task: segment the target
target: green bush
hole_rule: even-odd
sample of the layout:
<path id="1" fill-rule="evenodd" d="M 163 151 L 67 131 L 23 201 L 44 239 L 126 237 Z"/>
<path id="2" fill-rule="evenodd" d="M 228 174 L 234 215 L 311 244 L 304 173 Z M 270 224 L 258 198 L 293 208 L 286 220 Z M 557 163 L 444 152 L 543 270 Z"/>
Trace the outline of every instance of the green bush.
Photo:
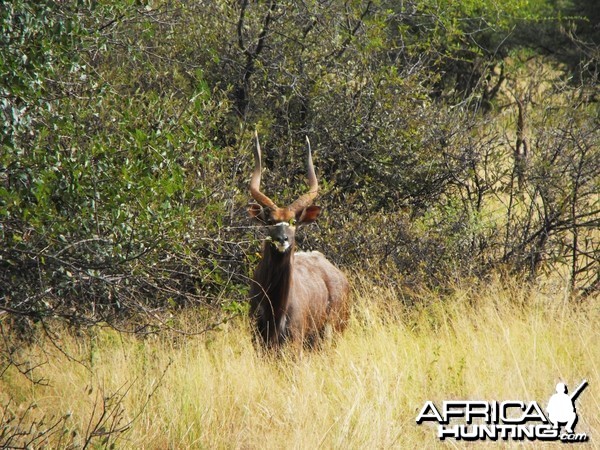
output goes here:
<path id="1" fill-rule="evenodd" d="M 301 247 L 318 247 L 340 266 L 360 268 L 402 285 L 442 286 L 450 275 L 482 277 L 501 266 L 534 278 L 544 268 L 569 267 L 573 288 L 591 292 L 598 288 L 597 225 L 598 166 L 597 111 L 597 43 L 581 41 L 573 31 L 591 14 L 586 2 L 574 2 L 560 9 L 552 2 L 429 1 L 274 2 L 89 1 L 61 2 L 13 0 L 0 11 L 0 105 L 2 117 L 0 167 L 0 308 L 12 316 L 38 319 L 58 315 L 76 322 L 92 322 L 136 315 L 164 318 L 161 312 L 187 305 L 206 305 L 210 316 L 242 312 L 248 278 L 256 262 L 260 233 L 245 219 L 254 130 L 259 132 L 265 156 L 264 190 L 284 204 L 304 190 L 304 136 L 310 136 L 322 189 L 319 203 L 325 208 L 319 225 L 298 236 Z M 539 50 L 549 42 L 562 45 L 570 57 Z M 527 142 L 528 154 L 518 154 Z"/>

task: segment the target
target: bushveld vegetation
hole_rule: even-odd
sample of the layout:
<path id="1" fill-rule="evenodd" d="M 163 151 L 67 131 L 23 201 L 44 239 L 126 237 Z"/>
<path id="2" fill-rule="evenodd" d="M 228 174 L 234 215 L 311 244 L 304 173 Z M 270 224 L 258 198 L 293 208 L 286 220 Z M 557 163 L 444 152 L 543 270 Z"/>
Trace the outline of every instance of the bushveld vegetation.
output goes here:
<path id="1" fill-rule="evenodd" d="M 432 448 L 449 446 L 438 441 L 436 428 L 426 424 L 417 427 L 415 420 L 426 400 L 464 399 L 537 401 L 544 408 L 558 380 L 565 380 L 572 390 L 584 377 L 591 383 L 577 402 L 579 420 L 576 430 L 591 436 L 586 448 L 597 448 L 600 431 L 600 344 L 596 338 L 600 309 L 590 303 L 573 308 L 562 294 L 549 295 L 497 280 L 478 286 L 455 286 L 452 295 L 428 292 L 414 305 L 402 301 L 403 295 L 394 288 L 374 287 L 371 280 L 356 276 L 353 317 L 348 330 L 331 345 L 317 352 L 306 352 L 300 361 L 292 351 L 275 359 L 255 352 L 245 320 L 232 321 L 215 332 L 203 333 L 202 319 L 191 311 L 174 318 L 182 332 L 153 334 L 142 339 L 106 328 L 89 328 L 77 334 L 64 332 L 39 338 L 18 355 L 25 361 L 34 384 L 14 370 L 4 372 L 0 395 L 4 405 L 2 442 L 40 447 L 45 443 L 54 448 L 289 448 Z M 555 448 L 557 444 L 536 441 L 535 448 Z"/>
<path id="2" fill-rule="evenodd" d="M 431 438 L 427 430 L 413 428 L 414 407 L 425 398 L 533 396 L 543 401 L 558 378 L 591 380 L 582 400 L 589 414 L 580 427 L 598 432 L 598 349 L 593 340 L 600 285 L 600 132 L 598 100 L 599 13 L 595 0 L 484 1 L 419 0 L 285 1 L 52 1 L 10 0 L 0 10 L 0 404 L 3 418 L 0 445 L 100 446 L 114 444 L 132 447 L 260 446 L 267 435 L 275 447 L 285 439 L 326 446 L 403 445 Z M 357 300 L 351 330 L 333 346 L 304 360 L 273 364 L 254 353 L 244 321 L 249 277 L 258 260 L 260 234 L 246 217 L 254 130 L 259 132 L 265 155 L 264 189 L 285 201 L 295 197 L 304 180 L 304 141 L 309 135 L 321 187 L 319 224 L 298 235 L 299 248 L 317 248 L 353 277 Z"/>

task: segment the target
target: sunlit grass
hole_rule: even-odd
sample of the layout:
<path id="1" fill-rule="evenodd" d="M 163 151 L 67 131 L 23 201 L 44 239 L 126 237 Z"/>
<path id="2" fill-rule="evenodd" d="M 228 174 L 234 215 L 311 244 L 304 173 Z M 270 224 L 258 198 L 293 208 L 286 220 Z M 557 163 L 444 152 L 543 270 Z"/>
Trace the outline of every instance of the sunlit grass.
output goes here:
<path id="1" fill-rule="evenodd" d="M 0 379 L 0 400 L 17 414 L 33 402 L 38 406 L 27 417 L 68 417 L 61 426 L 69 433 L 67 441 L 82 445 L 101 415 L 102 398 L 117 393 L 105 409 L 114 412 L 115 420 L 104 425 L 104 432 L 124 427 L 128 430 L 110 436 L 118 448 L 307 448 L 428 448 L 465 445 L 459 441 L 440 442 L 433 427 L 414 423 L 417 415 L 426 400 L 472 399 L 537 401 L 544 407 L 559 380 L 573 388 L 585 377 L 590 385 L 578 399 L 578 432 L 585 432 L 591 437 L 585 447 L 600 447 L 600 343 L 597 338 L 600 309 L 595 299 L 580 305 L 567 304 L 561 292 L 546 294 L 497 280 L 483 287 L 457 288 L 453 294 L 424 294 L 407 302 L 395 291 L 377 286 L 360 278 L 355 281 L 354 312 L 349 330 L 324 349 L 299 355 L 291 350 L 277 359 L 256 353 L 244 318 L 230 323 L 211 333 L 190 337 L 165 333 L 142 340 L 102 328 L 77 336 L 64 332 L 55 347 L 45 338 L 20 356 L 34 362 L 46 362 L 32 372 L 35 378 L 47 380 L 48 386 L 34 385 L 12 367 Z M 191 332 L 199 328 L 192 313 L 184 315 L 181 325 Z M 56 445 L 58 433 L 50 437 L 50 446 Z M 101 443 L 101 435 L 91 443 Z"/>

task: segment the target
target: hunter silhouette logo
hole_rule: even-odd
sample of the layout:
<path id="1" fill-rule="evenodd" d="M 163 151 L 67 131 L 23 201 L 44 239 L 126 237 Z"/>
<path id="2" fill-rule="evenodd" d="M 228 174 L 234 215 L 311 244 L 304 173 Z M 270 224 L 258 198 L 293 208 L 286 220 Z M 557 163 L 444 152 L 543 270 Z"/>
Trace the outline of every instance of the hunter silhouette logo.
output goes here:
<path id="1" fill-rule="evenodd" d="M 584 380 L 570 396 L 567 392 L 567 387 L 563 382 L 556 384 L 556 392 L 550 399 L 547 407 L 548 417 L 552 423 L 555 429 L 558 429 L 560 423 L 566 423 L 565 431 L 569 434 L 574 434 L 574 427 L 578 419 L 575 406 L 575 400 L 588 384 L 587 380 Z"/>
<path id="2" fill-rule="evenodd" d="M 584 380 L 569 396 L 567 386 L 561 382 L 556 385 L 556 393 L 551 396 L 545 411 L 536 401 L 481 401 L 459 400 L 443 401 L 440 409 L 433 402 L 427 400 L 416 419 L 416 423 L 431 422 L 437 423 L 437 435 L 440 440 L 451 439 L 470 441 L 481 440 L 513 440 L 517 441 L 530 440 L 573 442 L 585 442 L 589 440 L 586 433 L 575 433 L 574 429 L 578 419 L 575 403 L 577 398 L 588 385 L 588 381 Z M 560 432 L 563 424 L 564 430 Z"/>

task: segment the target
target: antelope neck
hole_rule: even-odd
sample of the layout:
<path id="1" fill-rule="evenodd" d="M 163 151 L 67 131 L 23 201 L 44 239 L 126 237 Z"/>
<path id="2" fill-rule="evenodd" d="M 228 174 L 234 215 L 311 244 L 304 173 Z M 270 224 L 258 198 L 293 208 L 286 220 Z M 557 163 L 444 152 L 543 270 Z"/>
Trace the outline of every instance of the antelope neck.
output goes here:
<path id="1" fill-rule="evenodd" d="M 290 290 L 293 280 L 292 271 L 292 267 L 294 256 L 294 248 L 293 244 L 286 252 L 281 252 L 268 242 L 265 242 L 265 246 L 263 252 L 263 258 L 260 264 L 260 276 L 258 281 L 264 290 L 263 294 L 264 310 L 266 318 L 270 325 L 268 329 L 275 330 L 276 339 L 279 339 L 285 325 L 285 318 L 289 303 L 289 296 Z"/>

